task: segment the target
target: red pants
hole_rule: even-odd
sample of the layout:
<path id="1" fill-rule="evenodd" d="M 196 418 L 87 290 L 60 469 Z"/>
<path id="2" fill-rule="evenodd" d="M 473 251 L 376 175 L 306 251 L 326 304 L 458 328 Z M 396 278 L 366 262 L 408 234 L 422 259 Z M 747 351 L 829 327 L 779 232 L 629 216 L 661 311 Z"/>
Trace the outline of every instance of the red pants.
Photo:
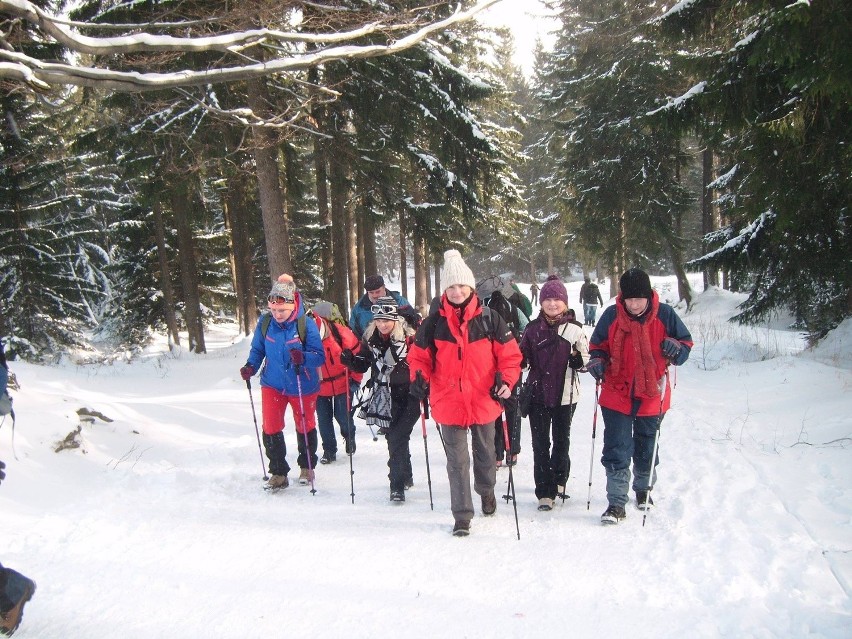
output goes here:
<path id="1" fill-rule="evenodd" d="M 301 434 L 316 429 L 316 402 L 318 393 L 303 395 L 300 403 L 299 396 L 289 396 L 274 388 L 262 386 L 262 405 L 263 433 L 271 435 L 278 433 L 284 429 L 286 408 L 290 404 L 293 414 L 297 432 Z M 305 415 L 302 415 L 302 403 L 304 407 Z"/>

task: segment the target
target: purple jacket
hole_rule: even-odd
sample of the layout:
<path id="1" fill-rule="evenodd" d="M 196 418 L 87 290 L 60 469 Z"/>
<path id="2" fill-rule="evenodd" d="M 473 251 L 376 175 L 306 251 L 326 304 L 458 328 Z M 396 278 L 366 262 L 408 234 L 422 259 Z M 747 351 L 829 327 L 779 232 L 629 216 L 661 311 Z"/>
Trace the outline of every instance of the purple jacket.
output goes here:
<path id="1" fill-rule="evenodd" d="M 559 331 L 569 321 L 567 316 L 558 324 L 549 326 L 541 314 L 525 328 L 520 347 L 530 369 L 527 381 L 533 385 L 532 402 L 551 407 L 560 406 L 563 402 L 563 392 L 565 388 L 566 376 L 570 376 L 569 360 L 571 353 L 571 342 L 559 336 Z M 574 402 L 578 401 L 575 395 Z"/>

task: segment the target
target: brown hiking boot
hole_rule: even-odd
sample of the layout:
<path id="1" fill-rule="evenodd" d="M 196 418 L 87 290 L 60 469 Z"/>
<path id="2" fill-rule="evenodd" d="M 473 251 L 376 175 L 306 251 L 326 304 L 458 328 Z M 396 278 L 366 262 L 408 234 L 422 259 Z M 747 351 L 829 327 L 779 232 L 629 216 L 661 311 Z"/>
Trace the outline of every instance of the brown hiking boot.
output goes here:
<path id="1" fill-rule="evenodd" d="M 264 488 L 268 490 L 278 490 L 286 488 L 289 486 L 289 481 L 287 475 L 278 475 L 272 474 L 269 479 L 265 485 Z"/>
<path id="2" fill-rule="evenodd" d="M 452 532 L 453 536 L 460 537 L 468 536 L 470 533 L 470 522 L 463 520 L 456 521 Z"/>
<path id="3" fill-rule="evenodd" d="M 13 607 L 7 611 L 0 612 L 0 634 L 9 636 L 15 632 L 21 623 L 24 606 L 32 597 L 36 588 L 36 583 L 13 570 L 7 570 L 8 574 L 8 581 L 6 589 L 7 595 L 12 589 L 15 594 Z"/>
<path id="4" fill-rule="evenodd" d="M 488 494 L 481 496 L 482 513 L 487 516 L 492 515 L 496 512 L 497 504 L 496 497 L 493 491 Z"/>
<path id="5" fill-rule="evenodd" d="M 300 485 L 308 485 L 314 480 L 315 476 L 313 469 L 301 468 L 299 480 Z"/>

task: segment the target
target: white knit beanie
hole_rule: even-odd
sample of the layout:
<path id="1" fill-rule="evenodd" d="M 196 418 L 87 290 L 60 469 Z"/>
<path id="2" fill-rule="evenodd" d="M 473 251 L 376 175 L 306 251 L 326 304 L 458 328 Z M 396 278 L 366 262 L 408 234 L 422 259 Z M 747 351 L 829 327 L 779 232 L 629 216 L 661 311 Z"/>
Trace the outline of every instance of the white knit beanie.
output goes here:
<path id="1" fill-rule="evenodd" d="M 446 291 L 450 286 L 457 285 L 466 285 L 474 289 L 476 288 L 476 282 L 473 274 L 462 258 L 458 250 L 449 250 L 444 252 L 444 263 L 441 275 L 441 290 Z"/>

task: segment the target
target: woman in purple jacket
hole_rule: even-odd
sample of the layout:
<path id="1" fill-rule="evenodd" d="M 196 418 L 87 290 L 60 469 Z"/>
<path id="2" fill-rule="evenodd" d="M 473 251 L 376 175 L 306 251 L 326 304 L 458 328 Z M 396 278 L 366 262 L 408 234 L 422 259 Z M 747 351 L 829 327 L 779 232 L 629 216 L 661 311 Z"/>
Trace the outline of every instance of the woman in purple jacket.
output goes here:
<path id="1" fill-rule="evenodd" d="M 566 497 L 565 488 L 570 471 L 570 426 L 579 396 L 579 371 L 589 359 L 588 340 L 580 323 L 571 319 L 566 288 L 556 275 L 551 275 L 542 287 L 540 293 L 541 313 L 525 329 L 520 347 L 530 369 L 526 382 L 532 386 L 532 396 L 529 414 L 534 460 L 535 491 L 541 511 L 550 511 L 557 496 Z"/>

